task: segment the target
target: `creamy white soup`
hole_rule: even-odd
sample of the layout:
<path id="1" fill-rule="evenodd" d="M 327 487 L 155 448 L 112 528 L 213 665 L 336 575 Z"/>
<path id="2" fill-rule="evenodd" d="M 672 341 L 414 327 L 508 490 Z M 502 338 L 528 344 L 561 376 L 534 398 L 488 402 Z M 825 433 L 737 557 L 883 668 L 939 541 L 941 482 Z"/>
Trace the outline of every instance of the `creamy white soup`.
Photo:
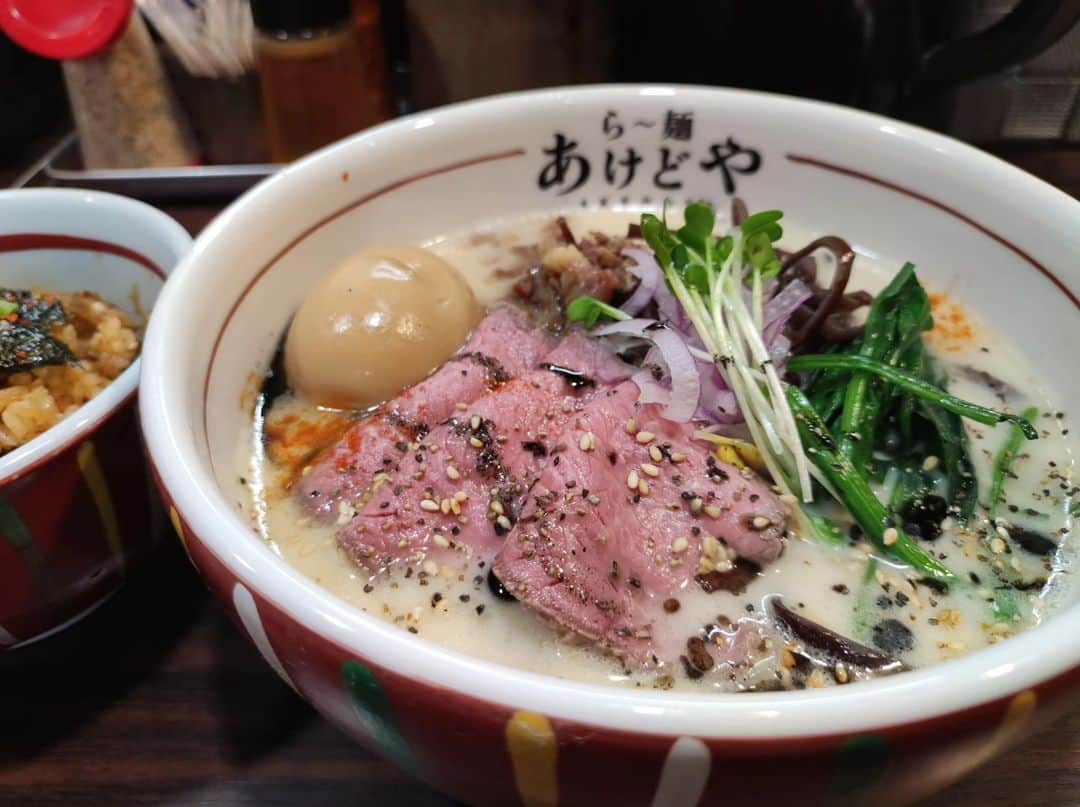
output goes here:
<path id="1" fill-rule="evenodd" d="M 1064 406 L 1017 352 L 957 299 L 932 286 L 933 267 L 926 267 L 924 282 L 933 304 L 935 328 L 925 335 L 926 348 L 947 374 L 949 391 L 962 399 L 1015 414 L 1033 405 L 1039 440 L 1024 441 L 1007 468 L 1003 499 L 991 522 L 986 507 L 996 459 L 1014 428 L 1008 422 L 990 426 L 964 420 L 969 454 L 978 483 L 979 504 L 965 525 L 951 513 L 938 523 L 941 534 L 916 543 L 950 569 L 956 580 L 944 586 L 882 552 L 842 519 L 843 541 L 829 546 L 802 535 L 795 520 L 788 524 L 780 556 L 760 566 L 741 589 L 707 591 L 690 577 L 665 604 L 664 630 L 680 637 L 699 637 L 709 651 L 733 642 L 740 624 L 761 627 L 736 663 L 725 663 L 723 654 L 695 666 L 693 648 L 681 657 L 654 654 L 644 660 L 610 651 L 514 599 L 498 596 L 489 579 L 491 558 L 463 555 L 450 564 L 416 557 L 381 571 L 368 571 L 342 550 L 337 537 L 350 513 L 320 520 L 301 506 L 296 482 L 362 413 L 319 408 L 286 390 L 253 416 L 237 470 L 251 496 L 245 504 L 254 528 L 274 551 L 315 582 L 362 611 L 417 635 L 474 657 L 567 679 L 625 686 L 704 691 L 817 687 L 852 682 L 875 673 L 778 625 L 769 603 L 778 597 L 791 612 L 912 668 L 943 662 L 1009 638 L 1051 616 L 1071 598 L 1074 441 Z M 536 246 L 552 238 L 552 216 L 497 223 L 466 233 L 447 234 L 422 245 L 462 273 L 483 307 L 513 295 L 512 287 L 540 259 Z M 640 213 L 603 211 L 566 214 L 568 228 L 580 237 L 592 231 L 623 236 Z M 896 273 L 902 262 L 858 254 L 847 290 L 880 291 Z M 787 224 L 781 246 L 796 250 L 813 238 Z M 896 483 L 895 475 L 872 481 L 878 497 L 887 502 Z M 822 282 L 831 275 L 834 262 L 826 252 L 816 255 Z M 944 458 L 924 456 L 921 469 L 931 478 Z"/>

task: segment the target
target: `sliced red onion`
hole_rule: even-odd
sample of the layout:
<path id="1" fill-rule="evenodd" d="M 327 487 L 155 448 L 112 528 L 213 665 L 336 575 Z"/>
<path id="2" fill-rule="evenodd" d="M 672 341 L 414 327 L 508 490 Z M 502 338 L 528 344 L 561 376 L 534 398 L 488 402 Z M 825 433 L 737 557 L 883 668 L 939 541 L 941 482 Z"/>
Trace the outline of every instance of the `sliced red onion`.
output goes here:
<path id="1" fill-rule="evenodd" d="M 718 369 L 710 362 L 698 362 L 697 364 L 701 386 L 701 392 L 696 416 L 713 424 L 731 425 L 743 421 L 734 393 L 726 386 Z"/>
<path id="2" fill-rule="evenodd" d="M 772 349 L 772 344 L 781 333 L 785 324 L 795 311 L 808 301 L 812 296 L 812 291 L 801 279 L 795 279 L 781 290 L 773 297 L 763 304 L 763 340 L 767 348 Z"/>
<path id="3" fill-rule="evenodd" d="M 654 299 L 656 300 L 659 318 L 671 324 L 678 330 L 684 334 L 691 334 L 696 338 L 696 332 L 691 321 L 674 295 L 668 287 L 666 282 L 661 282 L 654 292 Z"/>
<path id="4" fill-rule="evenodd" d="M 791 343 L 789 339 L 781 333 L 776 336 L 768 346 L 769 356 L 778 372 L 782 375 L 787 361 L 791 354 Z"/>
<path id="5" fill-rule="evenodd" d="M 628 248 L 623 250 L 623 254 L 631 256 L 639 265 L 630 269 L 636 274 L 639 267 L 653 278 L 651 297 L 657 304 L 659 319 L 673 325 L 685 335 L 694 332 L 692 324 L 668 286 L 662 270 L 651 253 L 637 248 Z M 640 310 L 631 311 L 629 305 L 637 296 L 637 291 L 621 309 L 632 314 Z"/>
<path id="6" fill-rule="evenodd" d="M 638 285 L 630 298 L 626 300 L 620 308 L 626 313 L 632 316 L 641 311 L 653 298 L 657 288 L 663 283 L 663 272 L 650 252 L 636 248 L 625 248 L 622 253 L 635 261 L 635 265 L 631 265 L 626 268 L 639 279 Z"/>
<path id="7" fill-rule="evenodd" d="M 651 370 L 645 369 L 634 374 L 631 379 L 638 387 L 640 391 L 639 401 L 643 404 L 657 403 L 667 406 L 671 401 L 672 390 L 661 381 L 656 379 Z"/>
<path id="8" fill-rule="evenodd" d="M 659 351 L 671 380 L 671 394 L 664 413 L 667 418 L 679 422 L 689 421 L 694 415 L 699 403 L 701 384 L 696 363 L 681 334 L 660 322 L 648 319 L 632 319 L 606 324 L 593 330 L 594 335 L 626 334 L 633 335 L 653 343 Z"/>

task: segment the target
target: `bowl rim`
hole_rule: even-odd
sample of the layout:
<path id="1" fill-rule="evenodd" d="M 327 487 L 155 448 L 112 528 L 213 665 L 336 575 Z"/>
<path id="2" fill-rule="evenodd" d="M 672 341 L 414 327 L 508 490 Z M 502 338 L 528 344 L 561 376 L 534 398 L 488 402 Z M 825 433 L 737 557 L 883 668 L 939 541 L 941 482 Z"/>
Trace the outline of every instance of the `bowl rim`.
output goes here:
<path id="1" fill-rule="evenodd" d="M 184 338 L 178 301 L 189 285 L 198 284 L 200 259 L 219 239 L 225 240 L 248 206 L 302 185 L 307 168 L 345 156 L 369 160 L 378 139 L 482 114 L 511 112 L 516 104 L 557 105 L 570 101 L 654 95 L 692 97 L 706 103 L 781 104 L 793 114 L 821 117 L 853 130 L 871 127 L 947 154 L 989 186 L 995 180 L 1067 215 L 1080 218 L 1080 203 L 1052 186 L 991 155 L 940 134 L 874 114 L 818 101 L 737 89 L 666 84 L 608 84 L 509 93 L 425 111 L 375 127 L 309 155 L 247 192 L 205 229 L 160 296 L 143 349 L 148 369 L 141 382 L 143 431 L 163 485 L 193 535 L 237 579 L 301 625 L 344 650 L 409 679 L 512 710 L 529 709 L 563 721 L 588 724 L 631 733 L 743 741 L 814 738 L 911 724 L 974 708 L 1046 682 L 1080 667 L 1080 644 L 1074 640 L 1080 625 L 1080 606 L 1072 606 L 1039 627 L 956 660 L 851 687 L 780 693 L 695 693 L 646 691 L 568 681 L 470 657 L 367 615 L 319 586 L 257 541 L 206 471 L 182 415 L 184 379 L 165 362 L 171 340 Z"/>
<path id="2" fill-rule="evenodd" d="M 133 400 L 137 392 L 141 363 L 141 351 L 130 365 L 99 393 L 65 418 L 38 436 L 0 457 L 0 489 L 38 469 L 91 435 L 116 412 Z M 194 241 L 179 223 L 164 212 L 145 203 L 114 194 L 91 190 L 51 188 L 0 189 L 0 209 L 5 205 L 21 205 L 29 201 L 47 205 L 51 208 L 62 205 L 75 212 L 90 204 L 104 210 L 106 215 L 121 219 L 128 219 L 136 228 L 157 230 L 180 256 L 186 255 Z M 66 229 L 54 219 L 34 227 L 34 234 L 63 235 Z M 155 266 L 163 284 L 175 266 L 162 266 L 147 258 Z M 124 248 L 114 241 L 102 242 Z M 4 236 L 24 233 L 0 232 Z"/>

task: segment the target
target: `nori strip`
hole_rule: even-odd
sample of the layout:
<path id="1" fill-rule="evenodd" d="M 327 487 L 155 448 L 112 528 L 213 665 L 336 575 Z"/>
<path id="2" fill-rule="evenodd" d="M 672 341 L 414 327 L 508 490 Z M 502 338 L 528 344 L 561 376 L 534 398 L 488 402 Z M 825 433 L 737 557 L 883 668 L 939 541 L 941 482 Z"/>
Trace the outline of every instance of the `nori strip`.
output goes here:
<path id="1" fill-rule="evenodd" d="M 0 374 L 23 372 L 37 367 L 77 362 L 66 345 L 41 330 L 3 321 L 0 325 Z"/>
<path id="2" fill-rule="evenodd" d="M 67 321 L 66 314 L 58 298 L 54 295 L 39 295 L 29 290 L 23 290 L 0 288 L 0 298 L 18 304 L 17 320 L 16 324 L 29 328 L 44 330 L 50 325 Z"/>

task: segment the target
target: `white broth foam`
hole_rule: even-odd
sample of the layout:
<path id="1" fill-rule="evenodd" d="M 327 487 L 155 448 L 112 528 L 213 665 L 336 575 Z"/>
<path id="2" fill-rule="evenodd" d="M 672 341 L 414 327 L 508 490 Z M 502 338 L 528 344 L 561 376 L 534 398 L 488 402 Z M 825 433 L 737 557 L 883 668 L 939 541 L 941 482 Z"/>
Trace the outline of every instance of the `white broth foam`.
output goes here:
<path id="1" fill-rule="evenodd" d="M 688 634 L 720 617 L 764 619 L 764 598 L 777 593 L 804 616 L 868 645 L 874 641 L 874 625 L 885 619 L 899 620 L 914 635 L 914 646 L 901 657 L 908 666 L 920 667 L 954 658 L 1034 626 L 1074 600 L 1071 578 L 1075 552 L 1070 540 L 1075 441 L 1068 433 L 1069 421 L 1048 385 L 1032 375 L 1022 355 L 945 294 L 935 293 L 930 266 L 922 279 L 934 301 L 937 326 L 927 345 L 948 372 L 953 394 L 985 405 L 1017 412 L 1029 405 L 1038 406 L 1041 439 L 1024 445 L 1007 488 L 1009 511 L 1001 511 L 1008 523 L 1027 526 L 1064 544 L 1053 560 L 1031 555 L 1006 542 L 1004 553 L 993 539 L 997 531 L 979 514 L 965 530 L 947 521 L 944 533 L 928 547 L 966 582 L 944 595 L 914 580 L 903 569 L 879 560 L 875 571 L 867 576 L 868 545 L 852 542 L 837 549 L 795 538 L 740 596 L 721 591 L 705 595 L 691 580 L 676 621 Z M 251 495 L 245 506 L 253 525 L 270 547 L 308 577 L 355 607 L 430 640 L 473 656 L 561 678 L 626 686 L 662 686 L 694 691 L 745 687 L 774 674 L 772 661 L 779 648 L 770 643 L 760 649 L 763 663 L 736 676 L 716 674 L 692 681 L 678 669 L 627 670 L 619 661 L 559 637 L 556 630 L 520 604 L 498 600 L 487 588 L 485 567 L 442 568 L 422 581 L 400 570 L 373 579 L 338 550 L 334 536 L 337 526 L 312 523 L 283 488 L 283 470 L 263 451 L 263 423 L 256 417 L 240 451 L 238 471 Z M 467 278 L 481 302 L 488 305 L 508 294 L 521 266 L 553 218 L 546 216 L 495 224 L 476 231 L 442 236 L 423 245 L 454 265 Z M 987 564 L 1002 563 L 1010 575 L 1048 583 L 1018 594 L 1018 617 L 1013 621 L 996 620 L 991 609 L 995 582 Z M 991 463 L 1009 429 L 965 423 L 983 503 L 989 486 Z M 565 215 L 572 231 L 623 234 L 638 212 L 587 211 Z M 267 421 L 332 426 L 341 419 L 287 395 L 275 401 Z M 890 280 L 902 263 L 859 254 L 848 288 L 876 292 Z M 1015 391 L 1005 402 L 978 377 L 979 370 L 1001 380 Z M 815 236 L 785 226 L 784 246 L 796 249 Z M 825 278 L 829 273 L 828 257 L 818 257 Z"/>

